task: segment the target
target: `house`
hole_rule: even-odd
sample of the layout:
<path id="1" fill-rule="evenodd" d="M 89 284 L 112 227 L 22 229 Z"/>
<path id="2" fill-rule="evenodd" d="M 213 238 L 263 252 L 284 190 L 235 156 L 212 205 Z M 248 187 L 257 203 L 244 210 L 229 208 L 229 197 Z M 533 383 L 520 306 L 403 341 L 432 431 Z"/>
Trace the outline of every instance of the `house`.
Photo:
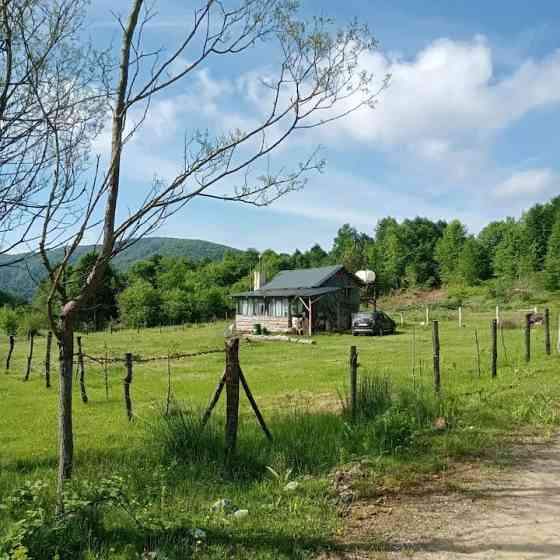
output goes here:
<path id="1" fill-rule="evenodd" d="M 360 293 L 363 283 L 358 277 L 348 271 L 341 265 L 318 268 L 282 271 L 271 281 L 265 284 L 262 272 L 255 272 L 255 291 L 233 294 L 237 304 L 235 328 L 239 332 L 251 332 L 257 324 L 271 332 L 289 332 L 296 326 L 296 322 L 303 322 L 305 331 L 311 334 L 316 331 L 340 331 L 350 329 L 352 313 L 357 312 L 360 306 Z"/>

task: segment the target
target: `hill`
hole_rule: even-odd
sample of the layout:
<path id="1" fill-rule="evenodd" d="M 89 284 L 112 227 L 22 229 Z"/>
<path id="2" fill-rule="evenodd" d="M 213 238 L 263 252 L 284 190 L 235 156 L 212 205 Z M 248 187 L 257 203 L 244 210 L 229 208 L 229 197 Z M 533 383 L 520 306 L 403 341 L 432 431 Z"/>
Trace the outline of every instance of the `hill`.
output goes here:
<path id="1" fill-rule="evenodd" d="M 126 271 L 138 260 L 147 259 L 157 254 L 168 257 L 187 257 L 194 260 L 208 259 L 213 260 L 221 260 L 227 251 L 238 251 L 227 246 L 201 240 L 158 237 L 141 239 L 124 251 L 114 259 L 113 264 L 119 271 Z M 27 300 L 31 299 L 38 283 L 44 278 L 45 273 L 38 257 L 29 253 L 25 253 L 17 255 L 0 255 L 0 291 Z M 77 251 L 73 258 L 73 262 L 79 259 L 81 255 L 95 249 L 95 245 L 84 245 Z M 53 261 L 60 259 L 63 253 L 62 248 L 51 251 L 51 257 Z M 25 261 L 3 267 L 2 264 L 11 262 L 19 257 L 23 257 Z"/>

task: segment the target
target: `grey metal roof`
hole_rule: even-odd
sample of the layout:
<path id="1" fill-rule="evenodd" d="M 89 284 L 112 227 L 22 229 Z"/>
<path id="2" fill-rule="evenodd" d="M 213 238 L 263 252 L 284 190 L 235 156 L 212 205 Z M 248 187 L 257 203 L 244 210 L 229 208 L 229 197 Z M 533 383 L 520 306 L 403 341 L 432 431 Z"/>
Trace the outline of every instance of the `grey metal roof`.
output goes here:
<path id="1" fill-rule="evenodd" d="M 266 297 L 314 297 L 323 295 L 341 290 L 341 287 L 329 287 L 307 288 L 266 289 L 266 286 L 258 290 L 233 294 L 232 297 L 247 297 L 251 298 Z"/>
<path id="2" fill-rule="evenodd" d="M 341 264 L 327 267 L 293 270 L 287 270 L 279 272 L 273 279 L 261 288 L 262 290 L 281 289 L 314 288 L 319 287 L 338 272 L 344 268 Z"/>

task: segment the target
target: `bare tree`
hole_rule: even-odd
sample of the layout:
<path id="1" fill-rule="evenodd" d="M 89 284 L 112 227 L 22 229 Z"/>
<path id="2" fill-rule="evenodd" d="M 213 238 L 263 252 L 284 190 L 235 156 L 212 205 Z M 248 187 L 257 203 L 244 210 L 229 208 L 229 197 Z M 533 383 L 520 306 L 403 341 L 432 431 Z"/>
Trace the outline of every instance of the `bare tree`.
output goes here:
<path id="1" fill-rule="evenodd" d="M 291 0 L 200 0 L 200 7 L 193 11 L 191 23 L 178 44 L 152 52 L 145 49 L 143 39 L 146 25 L 155 15 L 143 0 L 132 0 L 127 21 L 117 19 L 123 36 L 117 71 L 106 75 L 104 84 L 111 101 L 111 150 L 106 169 L 99 157 L 85 176 L 71 153 L 55 150 L 55 160 L 48 200 L 40 217 L 42 231 L 39 250 L 51 284 L 47 304 L 50 323 L 61 345 L 60 366 L 60 447 L 58 485 L 60 498 L 65 481 L 71 477 L 73 461 L 72 410 L 72 382 L 74 322 L 79 311 L 90 306 L 106 266 L 115 255 L 155 228 L 198 197 L 263 206 L 304 185 L 307 172 L 323 168 L 323 163 L 314 151 L 293 169 L 273 168 L 269 156 L 296 133 L 329 123 L 365 106 L 372 107 L 378 91 L 370 91 L 372 76 L 360 70 L 361 56 L 377 47 L 368 29 L 355 23 L 331 34 L 332 21 L 320 18 L 307 22 L 299 21 L 296 4 Z M 267 93 L 268 107 L 266 113 L 254 112 L 259 120 L 247 130 L 235 130 L 215 136 L 195 131 L 186 136 L 180 170 L 172 180 L 155 179 L 147 185 L 143 200 L 137 207 L 124 211 L 120 193 L 121 164 L 126 157 L 128 141 L 137 133 L 149 115 L 152 101 L 170 88 L 189 83 L 204 66 L 216 59 L 239 57 L 261 44 L 266 44 L 278 61 L 275 73 L 261 82 Z M 98 256 L 83 287 L 75 297 L 68 297 L 64 277 L 69 260 L 89 231 L 100 231 Z M 47 249 L 51 235 L 60 235 L 61 225 L 68 236 L 68 222 L 77 218 L 61 262 L 51 263 Z M 56 144 L 64 132 L 53 125 L 49 128 Z M 55 301 L 62 303 L 60 315 L 55 317 Z M 387 83 L 383 78 L 380 89 Z"/>
<path id="2" fill-rule="evenodd" d="M 0 254 L 11 251 L 26 241 L 38 240 L 39 234 L 35 227 L 43 216 L 46 195 L 58 160 L 71 154 L 85 158 L 90 139 L 98 132 L 101 121 L 97 117 L 103 114 L 105 92 L 95 86 L 103 59 L 79 41 L 83 28 L 86 0 L 0 0 Z"/>

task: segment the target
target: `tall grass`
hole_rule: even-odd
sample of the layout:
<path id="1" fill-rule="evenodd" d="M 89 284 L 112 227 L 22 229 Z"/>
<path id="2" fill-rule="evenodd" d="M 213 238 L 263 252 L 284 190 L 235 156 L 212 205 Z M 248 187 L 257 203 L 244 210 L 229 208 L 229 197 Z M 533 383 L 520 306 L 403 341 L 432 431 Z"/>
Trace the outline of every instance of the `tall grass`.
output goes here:
<path id="1" fill-rule="evenodd" d="M 315 474 L 365 455 L 395 455 L 411 453 L 419 450 L 422 433 L 431 431 L 435 418 L 448 412 L 449 408 L 446 401 L 437 398 L 425 390 L 394 389 L 389 379 L 369 375 L 361 380 L 358 393 L 358 422 L 350 422 L 349 406 L 346 398 L 342 413 L 333 412 L 300 411 L 274 415 L 267 420 L 274 437 L 270 444 L 251 417 L 244 418 L 240 430 L 234 472 L 239 479 L 257 479 L 265 475 L 269 466 L 280 472 L 289 470 L 297 474 Z M 162 412 L 151 426 L 152 442 L 158 449 L 162 462 L 172 462 L 190 470 L 204 469 L 206 477 L 210 471 L 215 476 L 220 476 L 225 457 L 221 416 L 214 417 L 206 426 L 202 426 L 200 412 L 176 403 L 168 415 Z M 452 418 L 446 417 L 447 424 Z"/>

